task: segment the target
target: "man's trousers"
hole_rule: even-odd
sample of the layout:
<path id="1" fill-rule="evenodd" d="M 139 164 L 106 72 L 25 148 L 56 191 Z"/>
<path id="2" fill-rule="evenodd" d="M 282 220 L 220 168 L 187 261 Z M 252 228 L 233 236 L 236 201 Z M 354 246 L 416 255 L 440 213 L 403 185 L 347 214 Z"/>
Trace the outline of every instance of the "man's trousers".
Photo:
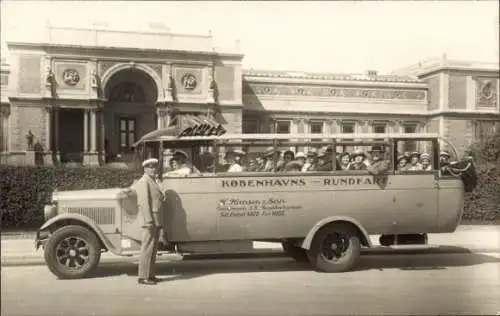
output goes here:
<path id="1" fill-rule="evenodd" d="M 141 252 L 138 271 L 138 279 L 149 279 L 155 277 L 155 271 L 154 267 L 156 259 L 158 247 L 158 243 L 160 234 L 160 227 L 149 227 L 144 229 L 142 242 L 141 247 Z"/>

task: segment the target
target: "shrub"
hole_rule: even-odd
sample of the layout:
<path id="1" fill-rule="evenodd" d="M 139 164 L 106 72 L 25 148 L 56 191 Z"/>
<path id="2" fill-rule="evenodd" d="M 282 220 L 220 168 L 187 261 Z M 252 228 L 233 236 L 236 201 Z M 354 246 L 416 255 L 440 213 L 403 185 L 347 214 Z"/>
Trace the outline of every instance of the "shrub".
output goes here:
<path id="1" fill-rule="evenodd" d="M 33 167 L 25 166 L 21 167 L 7 166 L 0 166 L 0 204 L 2 228 L 31 228 L 40 226 L 43 222 L 43 206 L 49 202 L 54 189 L 61 190 L 75 190 L 98 189 L 128 186 L 142 174 L 135 171 L 124 169 L 94 168 L 65 168 Z"/>
<path id="2" fill-rule="evenodd" d="M 472 145 L 470 149 L 469 153 L 473 158 L 475 162 L 478 176 L 478 184 L 474 191 L 466 195 L 465 199 L 464 220 L 479 221 L 494 221 L 496 222 L 500 220 L 500 128 L 495 132 L 490 134 L 487 138 Z"/>

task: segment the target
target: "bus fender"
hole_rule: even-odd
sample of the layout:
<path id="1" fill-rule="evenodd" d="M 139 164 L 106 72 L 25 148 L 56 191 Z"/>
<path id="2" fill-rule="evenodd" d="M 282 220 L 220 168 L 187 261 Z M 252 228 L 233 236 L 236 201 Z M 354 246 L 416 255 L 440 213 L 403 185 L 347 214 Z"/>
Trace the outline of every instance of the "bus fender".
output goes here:
<path id="1" fill-rule="evenodd" d="M 367 247 L 371 247 L 373 246 L 368 233 L 364 227 L 356 220 L 350 217 L 344 216 L 334 216 L 332 217 L 327 217 L 316 223 L 306 236 L 301 244 L 301 248 L 308 250 L 310 249 L 313 240 L 316 233 L 322 228 L 330 224 L 335 223 L 346 223 L 350 224 L 355 227 L 358 231 L 360 239 L 362 245 Z"/>
<path id="2" fill-rule="evenodd" d="M 114 246 L 106 237 L 102 230 L 95 224 L 93 220 L 85 216 L 78 214 L 69 214 L 60 214 L 52 218 L 46 222 L 38 229 L 36 239 L 37 244 L 40 239 L 40 232 L 47 230 L 57 229 L 57 228 L 65 226 L 69 224 L 75 225 L 79 225 L 85 227 L 96 234 L 99 239 L 104 247 L 108 250 L 115 254 L 120 254 L 116 250 Z"/>

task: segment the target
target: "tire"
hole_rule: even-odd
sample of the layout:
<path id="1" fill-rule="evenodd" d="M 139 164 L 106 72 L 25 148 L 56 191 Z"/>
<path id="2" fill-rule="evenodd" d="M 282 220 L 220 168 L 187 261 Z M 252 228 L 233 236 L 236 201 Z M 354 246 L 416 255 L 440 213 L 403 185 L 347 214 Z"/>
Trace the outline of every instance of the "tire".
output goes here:
<path id="1" fill-rule="evenodd" d="M 306 250 L 297 246 L 296 246 L 292 240 L 286 240 L 282 242 L 282 246 L 285 253 L 294 259 L 299 262 L 307 262 L 309 261 Z"/>
<path id="2" fill-rule="evenodd" d="M 50 271 L 60 279 L 77 279 L 87 277 L 96 267 L 100 261 L 101 251 L 100 242 L 96 234 L 83 226 L 74 225 L 65 226 L 56 230 L 49 239 L 45 246 L 44 255 L 45 261 Z"/>
<path id="3" fill-rule="evenodd" d="M 350 225 L 334 223 L 322 228 L 316 233 L 310 248 L 307 252 L 308 259 L 311 263 L 318 271 L 332 273 L 346 272 L 352 270 L 359 260 L 361 249 L 361 243 L 356 229 Z"/>

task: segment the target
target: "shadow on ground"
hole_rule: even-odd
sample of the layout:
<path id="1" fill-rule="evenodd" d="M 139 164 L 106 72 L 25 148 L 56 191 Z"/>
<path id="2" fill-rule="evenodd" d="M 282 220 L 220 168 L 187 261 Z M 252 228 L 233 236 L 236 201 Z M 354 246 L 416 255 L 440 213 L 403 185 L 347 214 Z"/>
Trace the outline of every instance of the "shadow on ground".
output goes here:
<path id="1" fill-rule="evenodd" d="M 244 273 L 275 272 L 308 271 L 314 271 L 310 264 L 298 262 L 286 257 L 278 257 L 276 258 L 238 259 L 217 259 L 158 262 L 155 269 L 157 277 L 163 281 L 183 280 L 201 277 L 213 274 Z M 374 254 L 366 256 L 361 256 L 360 261 L 350 274 L 358 271 L 398 269 L 410 271 L 423 270 L 443 270 L 448 268 L 470 266 L 486 263 L 500 263 L 500 258 L 485 254 L 469 253 L 465 248 L 462 253 L 444 254 L 418 252 L 411 254 L 407 252 L 396 254 Z M 92 278 L 101 278 L 122 275 L 137 276 L 137 264 L 130 263 L 104 264 L 97 268 Z"/>

